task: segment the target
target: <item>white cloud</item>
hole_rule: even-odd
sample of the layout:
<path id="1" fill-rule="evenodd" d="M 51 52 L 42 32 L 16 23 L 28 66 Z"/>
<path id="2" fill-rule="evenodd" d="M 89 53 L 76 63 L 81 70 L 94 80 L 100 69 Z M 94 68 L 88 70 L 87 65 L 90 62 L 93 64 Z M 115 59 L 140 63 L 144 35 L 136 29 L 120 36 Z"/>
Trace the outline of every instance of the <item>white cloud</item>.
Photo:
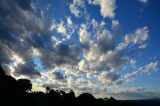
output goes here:
<path id="1" fill-rule="evenodd" d="M 126 63 L 126 59 L 123 56 L 123 48 L 119 46 L 116 47 L 114 37 L 111 32 L 104 28 L 104 24 L 99 23 L 95 20 L 93 18 L 92 23 L 89 27 L 93 26 L 93 30 L 88 33 L 86 24 L 82 24 L 80 29 L 79 32 L 82 32 L 78 34 L 80 34 L 80 41 L 82 45 L 82 47 L 83 55 L 88 62 L 88 67 L 93 70 L 99 71 L 103 71 L 104 70 L 108 71 L 111 69 L 115 69 L 123 67 Z M 115 21 L 114 23 L 113 21 L 114 27 L 117 27 L 119 23 L 117 22 L 119 21 Z M 91 36 L 92 33 L 95 36 Z"/>
<path id="2" fill-rule="evenodd" d="M 119 29 L 120 24 L 118 20 L 112 20 L 112 29 L 115 30 Z"/>
<path id="3" fill-rule="evenodd" d="M 152 62 L 148 64 L 144 67 L 144 70 L 143 68 L 141 73 L 144 74 L 150 74 L 152 72 L 157 70 L 158 66 L 158 62 L 156 61 L 157 62 Z"/>
<path id="4" fill-rule="evenodd" d="M 59 33 L 66 34 L 66 29 L 62 21 L 61 23 L 57 25 L 57 32 Z"/>
<path id="5" fill-rule="evenodd" d="M 77 17 L 79 16 L 80 12 L 80 10 L 76 9 L 76 7 L 72 4 L 71 3 L 70 8 L 71 12 Z"/>
<path id="6" fill-rule="evenodd" d="M 71 13 L 75 15 L 75 17 L 80 17 L 82 14 L 82 10 L 80 9 L 84 9 L 84 1 L 82 0 L 73 0 L 73 2 L 74 3 L 70 4 L 70 9 Z"/>
<path id="7" fill-rule="evenodd" d="M 148 2 L 148 0 L 139 0 L 140 3 L 147 4 Z"/>
<path id="8" fill-rule="evenodd" d="M 88 46 L 90 42 L 90 34 L 87 30 L 87 26 L 84 24 L 82 24 L 79 30 L 79 38 L 81 43 Z"/>
<path id="9" fill-rule="evenodd" d="M 86 60 L 81 60 L 79 63 L 79 69 L 80 71 L 84 71 L 88 70 L 87 64 Z"/>
<path id="10" fill-rule="evenodd" d="M 132 64 L 136 64 L 137 60 L 135 59 L 131 59 L 130 62 Z"/>
<path id="11" fill-rule="evenodd" d="M 141 44 L 145 42 L 148 38 L 149 36 L 149 32 L 148 27 L 145 26 L 145 27 L 137 29 L 135 32 L 135 33 L 130 34 L 125 36 L 125 40 L 124 38 L 126 44 L 132 43 L 137 44 Z"/>
<path id="12" fill-rule="evenodd" d="M 45 87 L 44 87 L 39 83 L 33 83 L 32 86 L 32 91 L 41 91 L 45 92 Z M 41 83 L 43 83 L 42 81 Z"/>
<path id="13" fill-rule="evenodd" d="M 106 17 L 113 18 L 115 16 L 115 12 L 114 12 L 116 8 L 116 0 L 88 0 L 89 3 L 95 5 L 99 5 L 100 6 L 100 10 L 101 14 L 104 18 Z"/>
<path id="14" fill-rule="evenodd" d="M 136 78 L 135 77 L 142 75 L 147 75 L 155 71 L 157 71 L 158 65 L 159 65 L 157 61 L 155 62 L 151 62 L 148 64 L 142 67 L 138 68 L 135 68 L 137 69 L 131 72 L 126 74 L 124 78 L 125 81 L 128 82 L 132 81 Z"/>
<path id="15" fill-rule="evenodd" d="M 35 56 L 40 56 L 41 55 L 40 51 L 36 48 L 32 47 L 31 49 L 32 51 L 32 55 Z"/>
<path id="16" fill-rule="evenodd" d="M 73 25 L 73 21 L 72 23 L 71 17 L 67 17 L 67 23 L 68 27 L 72 27 Z"/>
<path id="17" fill-rule="evenodd" d="M 64 38 L 64 40 L 69 39 L 70 39 L 70 38 L 77 28 L 77 24 L 76 26 L 75 24 L 72 20 L 71 17 L 66 17 L 66 20 L 64 20 L 60 19 L 60 23 L 59 21 L 55 21 L 54 18 L 49 28 L 49 31 L 54 32 L 61 34 L 60 36 Z"/>
<path id="18" fill-rule="evenodd" d="M 110 93 L 110 95 L 117 97 L 116 99 L 124 100 L 128 99 L 126 100 L 140 100 L 147 99 L 158 98 L 160 96 L 160 92 L 152 91 L 145 89 L 147 88 L 141 87 L 134 87 L 126 88 L 128 87 L 124 88 L 118 87 L 116 91 L 115 89 L 115 91 Z"/>
<path id="19" fill-rule="evenodd" d="M 143 44 L 138 47 L 141 49 L 143 49 L 147 47 L 147 44 Z"/>

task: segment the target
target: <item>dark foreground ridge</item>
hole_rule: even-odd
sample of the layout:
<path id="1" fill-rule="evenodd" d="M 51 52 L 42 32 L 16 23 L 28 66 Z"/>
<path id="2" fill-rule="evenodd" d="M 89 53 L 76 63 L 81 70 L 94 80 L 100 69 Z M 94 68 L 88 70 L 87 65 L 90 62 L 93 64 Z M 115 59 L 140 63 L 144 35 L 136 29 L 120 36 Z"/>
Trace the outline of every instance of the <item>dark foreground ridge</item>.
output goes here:
<path id="1" fill-rule="evenodd" d="M 104 99 L 101 98 L 97 99 L 95 97 L 88 93 L 84 93 L 76 97 L 74 92 L 72 91 L 71 91 L 68 93 L 67 93 L 63 91 L 56 91 L 47 87 L 45 93 L 40 91 L 38 92 L 31 92 L 32 88 L 32 85 L 30 80 L 26 79 L 19 79 L 17 80 L 11 76 L 5 74 L 5 73 L 1 65 L 0 66 L 0 106 L 160 106 L 160 102 L 158 101 L 119 101 L 115 99 L 112 97 L 109 99 L 106 98 Z"/>

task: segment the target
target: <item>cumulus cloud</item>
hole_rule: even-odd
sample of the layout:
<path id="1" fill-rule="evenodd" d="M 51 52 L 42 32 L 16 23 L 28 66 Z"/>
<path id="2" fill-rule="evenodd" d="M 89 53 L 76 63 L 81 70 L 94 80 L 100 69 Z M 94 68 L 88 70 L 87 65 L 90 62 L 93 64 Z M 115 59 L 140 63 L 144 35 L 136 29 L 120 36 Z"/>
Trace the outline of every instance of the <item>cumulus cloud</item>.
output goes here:
<path id="1" fill-rule="evenodd" d="M 50 31 L 52 31 L 54 28 L 58 33 L 65 34 L 66 34 L 66 26 L 65 26 L 63 21 L 59 22 L 61 23 L 56 23 L 53 21 L 50 27 Z"/>
<path id="2" fill-rule="evenodd" d="M 14 59 L 11 58 L 16 56 L 13 54 L 15 54 L 23 59 L 24 63 L 22 67 L 22 63 L 21 66 L 18 68 L 21 70 L 20 67 L 25 71 L 22 73 L 27 74 L 32 73 L 35 67 L 32 63 L 30 63 L 32 60 L 32 54 L 30 50 L 31 46 L 43 46 L 43 44 L 40 39 L 37 39 L 40 37 L 36 37 L 36 39 L 34 39 L 36 35 L 34 35 L 38 32 L 43 33 L 41 34 L 46 34 L 45 27 L 46 26 L 47 26 L 41 14 L 38 10 L 38 7 L 37 9 L 33 9 L 31 6 L 32 1 L 28 0 L 29 1 L 21 1 L 17 0 L 13 1 L 3 0 L 2 2 L 1 0 L 0 12 L 1 16 L 0 21 L 1 25 L 0 29 L 1 33 L 1 42 L 0 49 L 1 47 L 1 52 L 6 53 L 7 56 L 3 57 L 7 59 L 1 59 L 1 63 L 8 63 L 12 61 L 10 60 L 17 61 L 13 63 L 15 63 L 18 65 L 19 65 L 18 60 Z M 25 72 L 27 70 L 27 64 L 29 64 L 31 65 L 28 65 L 28 69 L 30 66 L 30 72 L 29 71 Z M 38 40 L 39 40 L 39 42 L 35 41 Z M 38 71 L 37 74 L 39 74 Z M 34 36 L 29 36 L 32 35 Z M 6 61 L 9 60 L 11 61 Z"/>
<path id="3" fill-rule="evenodd" d="M 120 27 L 119 22 L 115 20 L 113 21 L 112 22 L 112 28 L 114 32 L 113 33 L 110 31 L 104 28 L 105 24 L 102 25 L 102 22 L 100 23 L 93 19 L 91 25 L 86 24 L 82 24 L 79 30 L 79 36 L 80 42 L 82 47 L 83 55 L 85 59 L 80 62 L 79 63 L 79 69 L 82 70 L 86 69 L 85 73 L 86 72 L 89 78 L 90 74 L 93 78 L 94 75 L 101 83 L 105 83 L 108 85 L 118 85 L 122 83 L 123 83 L 123 79 L 120 78 L 120 75 L 115 72 L 110 71 L 112 70 L 116 70 L 124 68 L 129 62 L 130 60 L 130 64 L 134 65 L 137 63 L 135 59 L 132 56 L 126 55 L 126 50 L 128 49 L 127 53 L 129 51 L 128 47 L 131 45 L 140 45 L 138 46 L 144 45 L 148 38 L 148 32 L 149 32 L 147 27 L 143 27 L 138 29 L 133 33 L 125 35 L 123 40 L 119 42 L 117 42 L 118 37 L 122 37 L 119 34 Z M 136 71 L 130 75 L 126 75 L 125 77 L 130 76 L 135 76 L 137 75 L 137 71 Z M 138 51 L 138 49 L 140 47 L 136 47 Z M 94 71 L 98 71 L 95 74 Z M 94 29 L 89 29 L 92 27 Z M 93 71 L 91 73 L 90 69 L 91 70 Z M 133 77 L 129 77 L 127 78 L 131 78 Z M 115 34 L 116 31 L 117 34 Z M 94 34 L 93 36 L 91 35 Z"/>
<path id="4" fill-rule="evenodd" d="M 52 41 L 53 36 L 51 36 L 49 30 L 48 30 L 50 25 L 47 24 L 47 22 L 39 11 L 40 11 L 40 9 L 35 7 L 35 2 L 28 0 L 30 1 L 23 1 L 27 3 L 20 3 L 22 2 L 18 0 L 16 1 L 11 1 L 5 0 L 1 2 L 0 10 L 1 16 L 0 21 L 1 25 L 0 30 L 2 36 L 0 36 L 1 38 L 0 48 L 1 48 L 1 59 L 0 58 L 1 63 L 9 64 L 11 62 L 15 64 L 15 63 L 18 65 L 13 67 L 13 65 L 12 65 L 12 69 L 16 70 L 16 75 L 19 74 L 24 74 L 29 76 L 33 74 L 37 74 L 38 77 L 40 73 L 36 69 L 37 69 L 34 63 L 34 57 L 37 56 L 45 66 L 54 67 L 57 65 L 65 64 L 76 64 L 79 60 L 78 52 L 79 52 L 78 48 L 73 44 L 69 41 L 65 43 L 58 39 L 56 43 Z M 66 33 L 66 29 L 65 31 L 66 26 L 62 22 L 56 25 L 57 32 L 64 34 Z M 15 59 L 12 59 L 13 55 L 13 53 L 22 58 L 24 62 L 24 64 L 22 64 L 22 62 L 17 63 Z M 70 27 L 71 25 L 71 19 L 68 19 L 69 25 Z M 23 70 L 23 72 L 22 72 L 18 70 Z M 55 44 L 54 46 L 51 44 Z M 22 5 L 25 4 L 27 5 Z M 7 7 L 9 8 L 4 8 Z"/>
<path id="5" fill-rule="evenodd" d="M 84 5 L 85 1 L 83 0 L 73 0 L 73 2 L 74 3 L 70 4 L 70 9 L 71 13 L 75 15 L 75 17 L 79 17 L 83 14 L 82 10 L 85 8 Z"/>
<path id="6" fill-rule="evenodd" d="M 95 70 L 99 70 L 103 71 L 104 70 L 109 71 L 110 69 L 114 69 L 119 68 L 125 65 L 127 60 L 125 58 L 123 54 L 124 50 L 124 48 L 116 46 L 115 41 L 116 34 L 115 36 L 109 31 L 104 28 L 104 24 L 96 22 L 95 20 L 92 20 L 93 30 L 88 33 L 88 27 L 82 24 L 81 26 L 84 26 L 78 31 L 80 32 L 79 34 L 80 42 L 82 47 L 83 55 L 88 62 L 89 63 L 89 67 L 94 69 Z M 91 37 L 92 32 L 95 35 Z M 116 27 L 116 25 L 113 26 Z"/>
<path id="7" fill-rule="evenodd" d="M 63 27 L 63 23 L 62 23 L 58 25 L 57 28 L 57 32 L 64 34 L 63 33 L 65 34 L 66 32 L 66 30 L 64 26 Z"/>
<path id="8" fill-rule="evenodd" d="M 116 8 L 116 0 L 88 0 L 89 4 L 97 5 L 100 6 L 100 11 L 101 15 L 105 18 L 107 17 L 112 18 L 115 16 L 115 12 L 114 12 Z"/>
<path id="9" fill-rule="evenodd" d="M 15 72 L 12 74 L 17 77 L 22 75 L 25 76 L 32 78 L 40 77 L 41 75 L 41 74 L 36 66 L 37 65 L 34 65 L 33 61 L 29 62 L 25 63 L 27 64 L 21 64 L 14 68 Z"/>
<path id="10" fill-rule="evenodd" d="M 84 71 L 86 71 L 88 68 L 86 60 L 81 60 L 79 63 L 79 70 Z"/>
<path id="11" fill-rule="evenodd" d="M 72 29 L 74 25 L 73 24 L 71 17 L 67 17 L 67 24 L 68 28 L 71 28 Z"/>
<path id="12" fill-rule="evenodd" d="M 110 85 L 118 80 L 120 76 L 116 73 L 114 72 L 102 72 L 98 77 L 98 79 L 104 83 L 105 84 L 106 84 Z"/>
<path id="13" fill-rule="evenodd" d="M 86 48 L 89 47 L 90 43 L 90 34 L 87 30 L 87 26 L 84 24 L 82 24 L 80 29 L 79 30 L 79 39 L 83 47 L 84 46 L 85 47 L 86 45 Z"/>
<path id="14" fill-rule="evenodd" d="M 77 28 L 77 27 L 72 21 L 71 17 L 66 17 L 66 20 L 65 21 L 60 19 L 60 22 L 56 22 L 53 18 L 53 20 L 49 28 L 50 31 L 58 34 L 62 37 L 66 39 L 70 39 L 72 35 L 75 31 Z"/>
<path id="15" fill-rule="evenodd" d="M 48 87 L 56 89 L 61 88 L 65 88 L 66 87 L 67 89 L 67 81 L 65 73 L 64 75 L 64 70 L 63 70 L 59 68 L 55 68 L 55 69 L 50 70 L 46 72 L 43 72 L 42 75 L 41 79 L 37 80 L 39 81 L 33 81 L 37 84 L 41 83 L 41 87 Z M 45 79 L 45 83 L 44 81 Z"/>

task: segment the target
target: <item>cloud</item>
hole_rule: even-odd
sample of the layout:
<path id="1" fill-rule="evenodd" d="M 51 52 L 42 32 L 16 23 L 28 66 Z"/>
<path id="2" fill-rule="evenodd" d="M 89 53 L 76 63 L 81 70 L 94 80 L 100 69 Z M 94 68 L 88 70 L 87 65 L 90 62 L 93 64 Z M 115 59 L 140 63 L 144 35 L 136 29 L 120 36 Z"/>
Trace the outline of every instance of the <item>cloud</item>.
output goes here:
<path id="1" fill-rule="evenodd" d="M 60 80 L 60 79 L 64 79 L 64 77 L 62 73 L 58 72 L 53 72 L 53 74 L 54 78 Z"/>
<path id="2" fill-rule="evenodd" d="M 147 44 L 143 44 L 138 47 L 141 49 L 143 49 L 147 47 Z"/>
<path id="3" fill-rule="evenodd" d="M 40 71 L 39 73 L 34 63 L 34 57 L 37 56 L 43 64 L 44 65 L 48 67 L 55 67 L 56 65 L 67 64 L 76 64 L 79 60 L 78 52 L 79 52 L 78 48 L 73 44 L 69 41 L 65 43 L 60 40 L 56 42 L 53 42 L 51 38 L 53 38 L 53 37 L 48 30 L 50 25 L 47 22 L 44 18 L 40 11 L 40 9 L 36 7 L 36 2 L 30 1 L 23 1 L 25 2 L 29 2 L 24 5 L 23 5 L 22 1 L 17 0 L 13 1 L 4 0 L 1 4 L 0 9 L 1 18 L 0 19 L 1 26 L 0 27 L 0 33 L 2 34 L 1 39 L 0 48 L 1 56 L 0 61 L 1 63 L 10 64 L 12 61 L 11 67 L 11 69 L 16 71 L 12 74 L 17 76 L 21 74 L 26 76 L 27 74 L 29 77 L 36 76 L 40 76 Z M 57 24 L 57 31 L 61 33 L 66 33 L 65 26 L 62 21 L 61 23 Z M 13 55 L 13 53 L 17 55 L 19 57 L 24 61 L 24 65 L 20 62 L 18 62 L 14 59 L 12 59 Z M 12 65 L 13 64 L 15 64 L 16 62 L 17 66 Z M 54 46 L 51 44 L 55 43 L 55 45 Z M 70 25 L 71 23 L 71 18 L 70 20 Z M 24 71 L 19 71 L 22 70 Z"/>
<path id="4" fill-rule="evenodd" d="M 88 48 L 90 44 L 90 35 L 88 31 L 87 30 L 87 26 L 84 24 L 82 24 L 79 30 L 79 38 L 80 42 L 84 48 Z"/>
<path id="5" fill-rule="evenodd" d="M 66 42 L 67 43 L 60 41 L 54 45 L 55 46 L 51 48 L 46 50 L 47 49 L 42 49 L 40 50 L 42 54 L 40 57 L 40 60 L 41 58 L 43 64 L 48 67 L 54 68 L 56 66 L 65 65 L 63 64 L 68 64 L 73 65 L 78 63 L 80 59 L 79 60 L 79 55 L 77 55 L 81 52 L 77 49 L 79 48 L 74 45 L 75 44 L 71 45 L 73 44 L 69 44 Z"/>
<path id="6" fill-rule="evenodd" d="M 112 18 L 115 16 L 115 12 L 114 12 L 116 8 L 116 0 L 88 0 L 89 4 L 97 5 L 100 6 L 100 11 L 101 15 L 105 18 L 107 17 Z"/>
<path id="7" fill-rule="evenodd" d="M 67 22 L 68 26 L 72 26 L 73 22 L 72 23 L 71 17 L 67 17 Z"/>
<path id="8" fill-rule="evenodd" d="M 140 100 L 147 99 L 158 98 L 160 96 L 160 92 L 148 91 L 143 87 L 139 87 L 135 88 L 136 87 L 133 87 L 129 88 L 118 88 L 120 89 L 116 92 L 111 93 L 111 95 L 113 95 L 119 98 L 116 99 L 122 99 L 127 100 L 125 99 L 130 100 Z"/>
<path id="9" fill-rule="evenodd" d="M 64 34 L 66 33 L 66 30 L 64 26 L 63 27 L 63 23 L 59 24 L 57 28 L 57 32 Z"/>
<path id="10" fill-rule="evenodd" d="M 57 34 L 65 39 L 71 39 L 72 34 L 74 33 L 77 28 L 77 25 L 74 24 L 71 18 L 72 17 L 66 17 L 66 20 L 64 20 L 60 19 L 60 23 L 59 21 L 55 21 L 53 18 L 53 20 L 49 28 L 49 29 L 52 33 L 56 33 Z"/>
<path id="11" fill-rule="evenodd" d="M 75 17 L 79 17 L 83 14 L 82 9 L 86 8 L 84 6 L 84 1 L 82 0 L 73 0 L 73 2 L 74 3 L 70 4 L 70 10 L 72 14 L 74 14 Z"/>
<path id="12" fill-rule="evenodd" d="M 66 86 L 67 86 L 67 81 L 66 77 L 67 77 L 64 72 L 65 70 L 59 68 L 55 68 L 46 72 L 44 72 L 40 75 L 42 75 L 41 78 L 42 79 L 39 79 L 41 84 L 43 84 L 40 86 L 45 87 L 47 87 L 48 86 L 52 88 L 59 88 L 57 87 L 62 88 Z M 35 83 L 39 83 L 39 81 L 35 81 Z M 45 79 L 45 83 L 44 81 Z"/>
<path id="13" fill-rule="evenodd" d="M 124 76 L 126 82 L 129 82 L 134 80 L 135 78 L 136 77 L 142 75 L 147 75 L 155 71 L 157 71 L 159 64 L 156 60 L 156 62 L 151 62 L 145 65 L 144 67 L 136 68 L 137 69 L 131 72 L 126 74 L 125 77 Z"/>
<path id="14" fill-rule="evenodd" d="M 143 4 L 147 4 L 148 2 L 148 0 L 139 0 L 139 2 Z"/>
<path id="15" fill-rule="evenodd" d="M 68 33 L 66 31 L 66 26 L 65 26 L 63 21 L 59 22 L 61 23 L 55 23 L 54 20 L 50 27 L 50 30 L 51 32 L 54 28 L 58 33 L 66 35 L 64 34 Z"/>
<path id="16" fill-rule="evenodd" d="M 32 8 L 33 4 L 31 7 L 31 5 L 33 2 L 29 0 L 27 1 L 14 0 L 12 1 L 7 0 L 3 0 L 1 1 L 0 12 L 1 10 L 0 15 L 1 15 L 0 20 L 1 25 L 0 27 L 0 31 L 2 35 L 1 38 L 1 42 L 0 46 L 2 54 L 1 55 L 5 53 L 4 57 L 5 58 L 1 59 L 1 63 L 9 64 L 12 61 L 17 64 L 17 67 L 15 66 L 11 68 L 17 68 L 18 66 L 20 67 L 16 70 L 17 69 L 13 69 L 18 72 L 16 72 L 14 73 L 24 74 L 29 76 L 33 74 L 34 76 L 35 74 L 39 75 L 39 72 L 35 71 L 34 71 L 35 66 L 34 66 L 32 58 L 32 54 L 30 50 L 30 49 L 33 45 L 35 47 L 44 46 L 44 42 L 42 42 L 41 38 L 48 39 L 47 37 L 41 35 L 37 36 L 37 32 L 41 33 L 41 34 L 45 35 L 48 33 L 45 31 L 47 25 L 44 20 L 38 8 Z M 24 62 L 24 64 L 21 64 L 18 59 L 12 59 L 16 56 L 15 55 L 22 58 Z M 23 70 L 23 72 L 22 72 L 18 70 Z"/>
<path id="17" fill-rule="evenodd" d="M 113 38 L 117 41 L 115 42 L 118 42 L 122 39 L 118 39 L 121 38 L 122 34 L 121 33 L 121 26 L 118 20 L 112 20 L 112 28 L 113 34 L 115 37 Z"/>
<path id="18" fill-rule="evenodd" d="M 86 60 L 81 60 L 79 63 L 79 70 L 84 71 L 86 71 L 88 68 Z"/>
<path id="19" fill-rule="evenodd" d="M 137 29 L 135 32 L 136 33 L 130 34 L 125 36 L 125 42 L 126 44 L 130 43 L 134 43 L 137 44 L 137 43 L 141 44 L 147 40 L 149 36 L 148 32 L 149 33 L 148 27 L 146 25 L 145 27 Z"/>
<path id="20" fill-rule="evenodd" d="M 132 64 L 136 64 L 137 60 L 135 59 L 131 59 L 130 62 Z"/>
<path id="21" fill-rule="evenodd" d="M 108 71 L 113 68 L 118 68 L 123 67 L 126 63 L 127 60 L 123 56 L 124 48 L 120 47 L 119 46 L 115 44 L 115 37 L 117 37 L 115 34 L 115 36 L 108 30 L 104 28 L 104 24 L 100 23 L 98 23 L 94 20 L 92 20 L 92 25 L 90 25 L 90 27 L 86 26 L 87 25 L 82 24 L 79 30 L 79 37 L 82 48 L 84 58 L 88 61 L 89 65 L 88 67 L 94 70 L 99 70 L 103 71 L 104 70 Z M 93 29 L 89 31 L 91 32 L 89 34 L 88 29 L 92 26 L 93 26 Z M 116 26 L 117 25 L 113 26 L 116 27 Z"/>
<path id="22" fill-rule="evenodd" d="M 148 64 L 142 69 L 140 70 L 142 70 L 142 74 L 149 74 L 153 71 L 156 71 L 158 67 L 158 65 L 159 65 L 157 61 L 156 62 L 152 62 Z"/>
<path id="23" fill-rule="evenodd" d="M 16 67 L 13 69 L 15 70 L 13 74 L 13 75 L 17 77 L 20 76 L 24 76 L 32 78 L 36 78 L 41 76 L 41 74 L 38 70 L 36 66 L 37 65 L 34 65 L 33 61 L 29 62 L 25 63 L 27 64 L 20 64 Z"/>
<path id="24" fill-rule="evenodd" d="M 60 84 L 50 83 L 46 83 L 41 86 L 45 88 L 47 87 L 54 88 L 52 89 L 57 89 L 61 87 L 61 85 Z"/>
<path id="25" fill-rule="evenodd" d="M 99 80 L 103 82 L 102 83 L 110 85 L 118 80 L 120 77 L 116 72 L 102 72 L 98 77 Z"/>

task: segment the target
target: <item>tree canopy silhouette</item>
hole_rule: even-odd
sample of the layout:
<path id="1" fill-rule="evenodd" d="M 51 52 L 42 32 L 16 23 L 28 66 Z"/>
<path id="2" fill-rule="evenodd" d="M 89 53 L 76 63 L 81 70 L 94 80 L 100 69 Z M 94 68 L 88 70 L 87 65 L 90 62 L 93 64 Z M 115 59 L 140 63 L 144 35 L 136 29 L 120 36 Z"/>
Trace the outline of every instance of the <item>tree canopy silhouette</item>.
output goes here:
<path id="1" fill-rule="evenodd" d="M 32 87 L 31 81 L 27 79 L 20 79 L 17 81 L 19 88 L 20 86 L 20 90 L 24 92 L 29 91 L 31 91 Z"/>
<path id="2" fill-rule="evenodd" d="M 45 93 L 40 91 L 36 92 L 33 92 L 32 89 L 32 84 L 30 80 L 26 79 L 19 79 L 17 80 L 11 76 L 5 74 L 5 72 L 0 64 L 0 106 L 2 105 L 3 106 L 81 106 L 85 105 L 92 106 L 136 106 L 142 106 L 143 104 L 142 103 L 138 104 L 131 103 L 125 102 L 120 102 L 115 99 L 112 96 L 110 99 L 106 98 L 101 98 L 97 99 L 92 95 L 88 93 L 84 93 L 76 97 L 72 89 L 69 93 L 67 93 L 61 90 L 55 90 L 48 87 L 46 87 L 46 91 Z M 160 103 L 159 102 L 155 103 L 150 103 L 146 102 L 149 104 L 145 104 L 143 105 L 145 106 L 155 105 L 156 106 L 160 105 Z"/>

